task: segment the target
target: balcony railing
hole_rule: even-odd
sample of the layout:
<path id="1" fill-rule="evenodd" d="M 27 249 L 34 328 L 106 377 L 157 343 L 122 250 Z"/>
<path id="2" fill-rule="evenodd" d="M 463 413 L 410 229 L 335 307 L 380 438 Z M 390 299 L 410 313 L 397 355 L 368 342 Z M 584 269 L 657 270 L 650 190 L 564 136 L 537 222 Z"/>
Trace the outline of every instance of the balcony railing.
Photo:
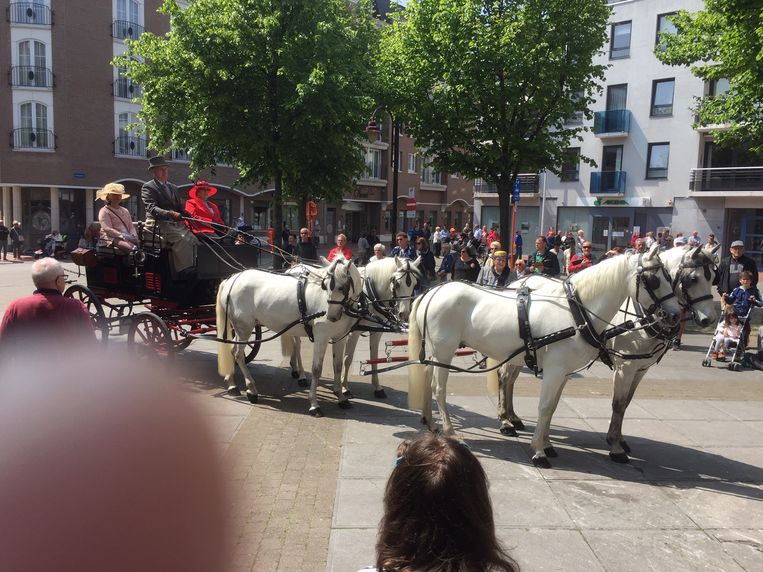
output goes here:
<path id="1" fill-rule="evenodd" d="M 27 87 L 50 88 L 55 87 L 55 76 L 49 68 L 34 66 L 13 66 L 9 72 L 9 81 L 10 85 L 18 87 Z"/>
<path id="2" fill-rule="evenodd" d="M 127 40 L 137 39 L 144 31 L 144 27 L 134 22 L 119 20 L 114 20 L 112 27 L 112 36 L 117 39 L 129 39 Z"/>
<path id="3" fill-rule="evenodd" d="M 626 172 L 622 171 L 604 171 L 600 172 L 591 172 L 590 185 L 590 194 L 616 194 L 623 195 L 625 190 Z"/>
<path id="4" fill-rule="evenodd" d="M 447 181 L 446 176 L 442 173 L 435 171 L 431 168 L 427 167 L 423 171 L 421 175 L 421 182 L 425 184 L 440 185 L 446 185 Z"/>
<path id="5" fill-rule="evenodd" d="M 186 162 L 190 162 L 190 155 L 187 149 L 175 149 L 171 151 L 171 160 L 175 161 Z"/>
<path id="6" fill-rule="evenodd" d="M 142 157 L 146 157 L 146 138 L 144 137 L 128 135 L 119 135 L 114 142 L 114 151 L 116 155 Z"/>
<path id="7" fill-rule="evenodd" d="M 53 24 L 52 12 L 48 6 L 44 4 L 29 2 L 11 2 L 9 7 L 6 12 L 8 21 L 14 24 L 49 26 Z"/>
<path id="8" fill-rule="evenodd" d="M 690 190 L 696 192 L 713 192 L 748 191 L 763 193 L 763 166 L 758 167 L 714 168 L 696 168 L 691 170 L 690 177 Z"/>
<path id="9" fill-rule="evenodd" d="M 539 191 L 539 174 L 535 173 L 528 173 L 524 174 L 519 174 L 518 177 L 520 181 L 520 194 L 537 194 Z M 497 193 L 497 185 L 494 183 L 489 183 L 478 179 L 475 185 L 475 192 L 480 193 Z"/>
<path id="10" fill-rule="evenodd" d="M 118 78 L 113 85 L 113 94 L 115 97 L 127 99 L 133 99 L 142 96 L 142 89 L 140 85 L 133 83 L 129 78 Z"/>
<path id="11" fill-rule="evenodd" d="M 600 136 L 604 135 L 615 136 L 625 135 L 629 132 L 631 112 L 625 108 L 619 110 L 612 110 L 596 112 L 594 115 L 594 133 Z"/>
<path id="12" fill-rule="evenodd" d="M 55 135 L 52 130 L 29 128 L 17 128 L 12 131 L 11 136 L 11 144 L 13 149 L 41 149 L 52 150 L 56 148 Z"/>

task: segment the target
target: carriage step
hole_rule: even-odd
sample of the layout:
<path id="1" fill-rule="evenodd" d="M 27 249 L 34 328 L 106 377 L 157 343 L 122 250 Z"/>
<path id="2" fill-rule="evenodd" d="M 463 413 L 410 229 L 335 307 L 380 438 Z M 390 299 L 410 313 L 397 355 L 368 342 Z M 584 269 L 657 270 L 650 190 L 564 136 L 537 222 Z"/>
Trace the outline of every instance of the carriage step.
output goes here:
<path id="1" fill-rule="evenodd" d="M 453 354 L 456 356 L 460 356 L 458 357 L 465 356 L 474 355 L 477 351 L 470 349 L 460 349 L 462 350 L 458 350 Z"/>
<path id="2" fill-rule="evenodd" d="M 385 342 L 385 346 L 388 347 L 407 346 L 408 344 L 408 340 L 406 339 L 399 339 L 397 340 L 390 340 Z"/>

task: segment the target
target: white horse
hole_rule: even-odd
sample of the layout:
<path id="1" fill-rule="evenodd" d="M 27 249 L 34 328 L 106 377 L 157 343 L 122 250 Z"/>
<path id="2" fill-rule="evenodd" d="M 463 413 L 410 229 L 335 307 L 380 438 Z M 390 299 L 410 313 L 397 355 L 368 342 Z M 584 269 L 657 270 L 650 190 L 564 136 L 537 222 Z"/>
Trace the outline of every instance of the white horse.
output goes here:
<path id="1" fill-rule="evenodd" d="M 363 290 L 371 319 L 361 320 L 360 326 L 378 327 L 384 324 L 397 327 L 406 322 L 410 313 L 413 292 L 422 279 L 420 268 L 421 256 L 414 261 L 395 257 L 373 260 L 367 266 L 359 268 L 363 281 Z M 351 398 L 352 394 L 348 385 L 349 372 L 354 358 L 355 351 L 361 332 L 355 331 L 345 339 L 334 344 L 333 349 L 335 360 L 337 355 L 344 360 L 342 380 L 342 393 Z M 382 332 L 369 332 L 370 358 L 378 358 Z M 375 398 L 387 398 L 386 393 L 380 385 L 376 364 L 372 364 L 372 381 Z"/>
<path id="2" fill-rule="evenodd" d="M 647 370 L 661 359 L 677 333 L 677 324 L 658 320 L 652 327 L 629 331 L 617 336 L 608 342 L 608 348 L 612 350 L 613 372 L 613 387 L 612 416 L 607 438 L 611 448 L 609 455 L 616 462 L 624 463 L 628 461 L 629 445 L 622 439 L 622 425 L 625 412 Z M 711 290 L 715 274 L 715 255 L 720 246 L 704 252 L 701 247 L 684 246 L 660 253 L 660 257 L 669 276 L 677 299 L 683 308 L 691 313 L 696 324 L 705 327 L 717 321 L 717 313 Z M 500 379 L 498 412 L 501 423 L 500 432 L 507 435 L 516 435 L 516 430 L 524 430 L 524 424 L 513 409 L 513 388 L 522 367 L 506 364 L 497 371 Z M 628 299 L 622 305 L 614 321 L 618 323 L 643 316 L 644 312 L 632 299 Z M 646 356 L 641 358 L 630 358 L 626 356 Z"/>
<path id="3" fill-rule="evenodd" d="M 557 456 L 549 440 L 550 423 L 568 375 L 593 360 L 605 350 L 600 334 L 607 328 L 628 294 L 647 306 L 653 303 L 646 290 L 660 301 L 652 311 L 669 314 L 670 319 L 677 320 L 681 309 L 672 293 L 672 287 L 663 273 L 656 246 L 645 255 L 628 254 L 612 258 L 571 277 L 568 281 L 575 293 L 569 294 L 563 282 L 541 277 L 532 277 L 515 282 L 510 290 L 492 291 L 461 282 L 452 282 L 432 289 L 414 301 L 409 323 L 409 351 L 412 356 L 449 365 L 456 349 L 463 344 L 497 361 L 505 360 L 513 352 L 520 351 L 508 363 L 521 365 L 524 346 L 520 333 L 517 286 L 527 285 L 531 290 L 527 311 L 533 339 L 567 330 L 574 335 L 537 349 L 537 367 L 542 368 L 542 380 L 537 423 L 531 445 L 534 451 L 533 463 L 541 467 L 551 467 L 546 456 Z M 449 370 L 439 366 L 435 378 L 432 364 L 409 366 L 409 408 L 423 411 L 424 421 L 433 431 L 431 396 L 434 390 L 442 419 L 443 432 L 453 434 L 453 428 L 446 404 L 446 386 Z M 583 326 L 578 323 L 575 312 L 588 315 Z M 585 339 L 588 335 L 599 340 L 596 346 Z"/>
<path id="4" fill-rule="evenodd" d="M 324 269 L 317 269 L 301 280 L 293 276 L 276 274 L 258 270 L 246 270 L 222 282 L 218 291 L 216 311 L 218 337 L 239 343 L 228 347 L 223 342 L 218 346 L 218 370 L 230 390 L 236 390 L 233 380 L 236 363 L 246 378 L 246 395 L 250 402 L 257 403 L 258 394 L 254 381 L 245 363 L 245 346 L 239 342 L 247 342 L 256 324 L 262 325 L 274 332 L 282 332 L 284 336 L 310 337 L 310 328 L 315 342 L 312 366 L 312 377 L 309 395 L 311 415 L 321 417 L 322 412 L 317 402 L 317 382 L 320 378 L 326 347 L 331 339 L 337 339 L 347 334 L 356 320 L 345 314 L 345 307 L 356 303 L 361 293 L 362 284 L 359 273 L 352 261 L 346 261 L 340 255 Z M 334 387 L 341 408 L 350 408 L 350 402 L 339 392 L 339 379 L 335 376 Z M 303 297 L 298 296 L 299 283 L 304 283 Z M 319 313 L 324 314 L 311 320 L 304 319 Z"/>

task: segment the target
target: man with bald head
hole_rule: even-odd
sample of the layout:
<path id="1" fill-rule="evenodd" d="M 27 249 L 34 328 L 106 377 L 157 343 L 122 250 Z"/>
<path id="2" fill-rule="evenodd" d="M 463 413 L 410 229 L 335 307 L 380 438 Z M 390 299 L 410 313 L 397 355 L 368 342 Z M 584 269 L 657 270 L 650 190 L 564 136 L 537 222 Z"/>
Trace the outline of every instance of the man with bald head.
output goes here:
<path id="1" fill-rule="evenodd" d="M 7 308 L 0 323 L 0 347 L 5 355 L 7 349 L 43 343 L 67 344 L 73 341 L 95 341 L 93 326 L 87 308 L 80 301 L 62 296 L 66 286 L 64 269 L 60 262 L 52 258 L 44 258 L 35 262 L 32 267 L 32 279 L 36 288 L 32 295 L 14 300 Z"/>

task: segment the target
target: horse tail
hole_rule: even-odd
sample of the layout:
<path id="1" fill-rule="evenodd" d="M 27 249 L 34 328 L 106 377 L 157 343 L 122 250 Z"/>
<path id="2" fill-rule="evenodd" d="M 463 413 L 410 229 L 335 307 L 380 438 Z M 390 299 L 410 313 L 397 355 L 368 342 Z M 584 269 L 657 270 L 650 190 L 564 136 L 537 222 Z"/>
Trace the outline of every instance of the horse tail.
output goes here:
<path id="1" fill-rule="evenodd" d="M 280 338 L 282 356 L 285 357 L 291 358 L 294 351 L 294 340 L 293 336 L 287 335 L 281 335 Z"/>
<path id="2" fill-rule="evenodd" d="M 232 337 L 232 329 L 228 319 L 228 310 L 227 305 L 224 299 L 224 292 L 227 280 L 223 280 L 218 289 L 216 303 L 216 327 L 217 335 L 220 340 L 227 340 L 230 331 Z M 232 352 L 228 344 L 218 342 L 218 373 L 225 378 L 233 374 L 235 370 L 235 364 Z"/>
<path id="3" fill-rule="evenodd" d="M 486 382 L 487 388 L 488 395 L 497 395 L 499 390 L 499 371 L 504 367 L 497 368 L 498 361 L 491 358 L 487 358 L 486 365 L 487 369 L 488 369 Z"/>
<path id="4" fill-rule="evenodd" d="M 426 366 L 422 364 L 408 365 L 408 409 L 420 411 L 424 409 L 425 401 Z M 418 326 L 416 316 L 418 307 L 424 296 L 416 298 L 412 304 L 408 325 L 409 332 L 408 337 L 408 343 L 409 359 L 419 360 L 422 349 L 422 333 Z"/>

